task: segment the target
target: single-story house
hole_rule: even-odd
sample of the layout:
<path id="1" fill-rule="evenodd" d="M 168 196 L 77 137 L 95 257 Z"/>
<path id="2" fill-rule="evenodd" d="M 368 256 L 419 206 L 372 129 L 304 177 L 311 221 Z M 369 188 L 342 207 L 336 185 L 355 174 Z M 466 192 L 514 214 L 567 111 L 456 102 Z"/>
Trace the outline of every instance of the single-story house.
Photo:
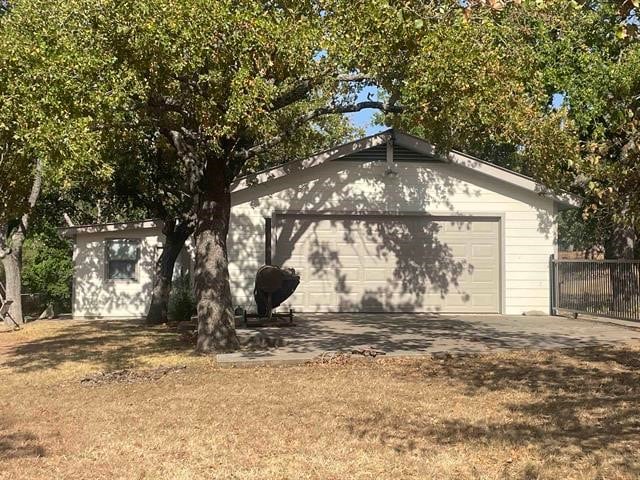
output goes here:
<path id="1" fill-rule="evenodd" d="M 228 249 L 231 285 L 235 306 L 252 309 L 255 273 L 266 262 L 295 268 L 301 276 L 301 286 L 283 307 L 299 312 L 376 312 L 380 311 L 520 314 L 531 310 L 550 312 L 550 257 L 557 252 L 556 214 L 562 209 L 579 206 L 579 199 L 567 194 L 555 194 L 528 177 L 455 151 L 442 157 L 428 141 L 397 131 L 390 130 L 324 151 L 325 152 L 236 180 L 232 188 L 232 205 Z M 143 317 L 149 306 L 154 264 L 161 252 L 163 241 L 160 222 L 152 221 L 71 227 L 64 232 L 75 240 L 74 256 L 73 313 L 75 317 Z M 192 270 L 193 255 L 190 243 L 179 260 L 177 271 Z"/>

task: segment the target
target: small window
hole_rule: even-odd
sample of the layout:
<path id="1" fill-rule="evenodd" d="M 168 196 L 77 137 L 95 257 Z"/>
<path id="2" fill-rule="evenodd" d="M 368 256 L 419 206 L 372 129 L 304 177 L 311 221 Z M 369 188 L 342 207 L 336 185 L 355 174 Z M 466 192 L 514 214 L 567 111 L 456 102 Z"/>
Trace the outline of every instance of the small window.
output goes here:
<path id="1" fill-rule="evenodd" d="M 107 262 L 107 280 L 137 280 L 137 265 L 140 253 L 140 240 L 116 239 L 112 240 L 107 240 L 106 250 Z"/>

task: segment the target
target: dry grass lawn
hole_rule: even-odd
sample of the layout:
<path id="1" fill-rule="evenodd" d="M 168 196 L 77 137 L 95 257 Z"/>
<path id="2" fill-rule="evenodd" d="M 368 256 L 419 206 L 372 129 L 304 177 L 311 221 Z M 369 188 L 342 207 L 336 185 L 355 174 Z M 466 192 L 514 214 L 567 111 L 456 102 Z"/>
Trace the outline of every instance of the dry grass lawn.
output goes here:
<path id="1" fill-rule="evenodd" d="M 165 327 L 146 329 L 133 322 L 97 321 L 89 322 L 55 321 L 33 323 L 20 332 L 0 333 L 0 479 L 393 479 L 416 478 L 461 479 L 619 479 L 640 477 L 640 350 L 589 349 L 547 353 L 522 352 L 437 360 L 380 360 L 287 367 L 264 367 L 248 369 L 221 369 L 209 358 L 197 357 Z M 90 374 L 127 368 L 137 370 L 186 364 L 186 368 L 154 379 L 86 386 L 80 380 Z"/>

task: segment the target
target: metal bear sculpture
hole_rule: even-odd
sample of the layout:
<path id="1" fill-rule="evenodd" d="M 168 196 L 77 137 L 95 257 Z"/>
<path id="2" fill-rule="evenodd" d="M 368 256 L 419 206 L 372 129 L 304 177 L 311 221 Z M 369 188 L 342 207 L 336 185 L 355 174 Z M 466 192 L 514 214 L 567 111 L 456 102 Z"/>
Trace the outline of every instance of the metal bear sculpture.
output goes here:
<path id="1" fill-rule="evenodd" d="M 271 311 L 280 305 L 294 293 L 300 282 L 300 277 L 292 268 L 281 268 L 276 266 L 264 265 L 257 271 L 254 292 L 254 297 L 256 302 L 258 315 L 262 317 L 271 316 Z"/>

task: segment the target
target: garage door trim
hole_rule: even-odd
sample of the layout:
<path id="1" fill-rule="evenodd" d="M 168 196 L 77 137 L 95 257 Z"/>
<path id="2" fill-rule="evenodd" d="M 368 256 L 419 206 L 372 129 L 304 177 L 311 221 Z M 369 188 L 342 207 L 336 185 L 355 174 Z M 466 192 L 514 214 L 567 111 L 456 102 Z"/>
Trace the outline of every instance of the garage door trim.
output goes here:
<path id="1" fill-rule="evenodd" d="M 321 216 L 334 217 L 418 217 L 440 221 L 460 220 L 469 221 L 498 221 L 498 245 L 499 251 L 498 256 L 500 264 L 498 269 L 499 275 L 498 303 L 499 309 L 499 314 L 504 314 L 506 307 L 505 258 L 505 213 L 470 212 L 462 214 L 452 214 L 448 212 L 444 212 L 384 211 L 371 210 L 355 211 L 333 210 L 304 211 L 296 210 L 274 210 L 272 214 L 271 229 L 271 252 L 276 252 L 276 243 L 277 239 L 274 230 L 283 217 L 308 216 L 317 217 Z"/>

